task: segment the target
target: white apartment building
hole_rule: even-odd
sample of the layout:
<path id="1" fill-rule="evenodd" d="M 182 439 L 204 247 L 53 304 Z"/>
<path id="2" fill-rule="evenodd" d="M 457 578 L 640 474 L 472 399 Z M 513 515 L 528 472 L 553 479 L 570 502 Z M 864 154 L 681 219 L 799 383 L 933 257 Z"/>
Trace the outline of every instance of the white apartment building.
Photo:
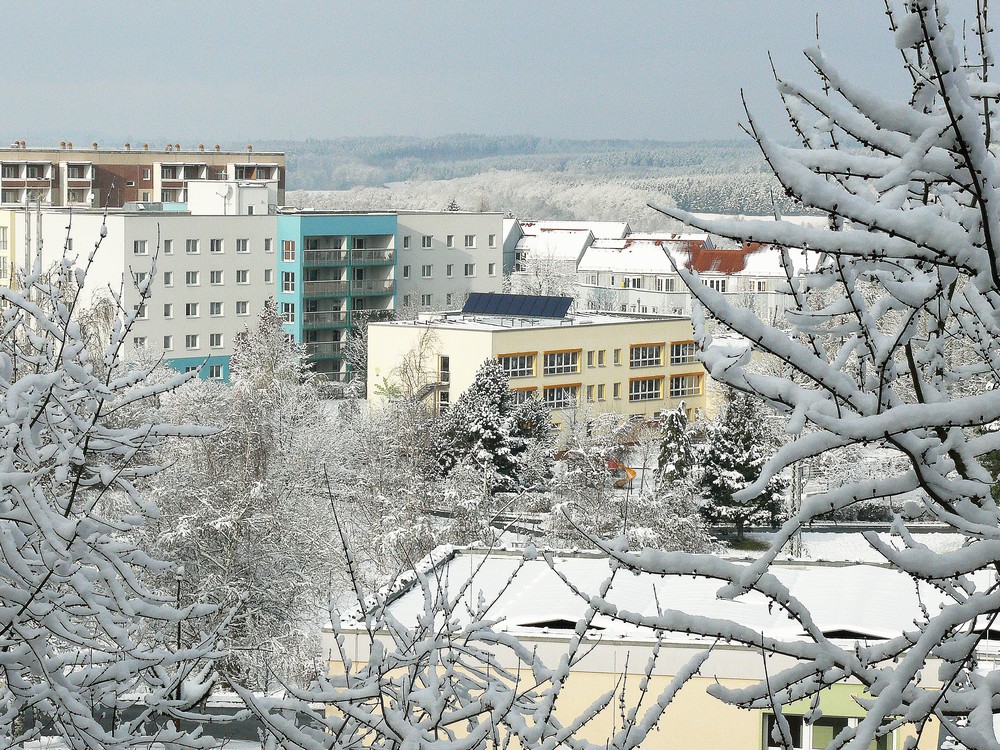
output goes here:
<path id="1" fill-rule="evenodd" d="M 397 239 L 396 306 L 401 316 L 408 317 L 411 313 L 461 308 L 467 295 L 472 292 L 500 292 L 503 284 L 503 218 L 501 213 L 435 212 L 404 211 L 397 213 Z"/>

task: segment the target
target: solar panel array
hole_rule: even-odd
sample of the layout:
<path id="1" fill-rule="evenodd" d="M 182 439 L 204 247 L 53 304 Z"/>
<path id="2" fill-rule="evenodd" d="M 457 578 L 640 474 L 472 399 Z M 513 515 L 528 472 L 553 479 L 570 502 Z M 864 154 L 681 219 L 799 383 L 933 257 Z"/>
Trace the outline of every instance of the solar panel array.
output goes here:
<path id="1" fill-rule="evenodd" d="M 550 318 L 559 319 L 564 318 L 572 302 L 573 297 L 543 296 L 512 294 L 482 293 L 473 292 L 469 294 L 462 311 L 464 314 L 509 316 L 531 318 Z"/>

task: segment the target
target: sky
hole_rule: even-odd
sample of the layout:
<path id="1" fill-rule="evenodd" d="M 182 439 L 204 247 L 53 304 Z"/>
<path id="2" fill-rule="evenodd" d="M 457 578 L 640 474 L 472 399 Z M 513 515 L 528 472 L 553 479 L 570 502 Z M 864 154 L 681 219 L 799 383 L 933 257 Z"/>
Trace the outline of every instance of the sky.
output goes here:
<path id="1" fill-rule="evenodd" d="M 756 117 L 769 131 L 784 127 L 767 57 L 769 51 L 783 76 L 811 80 L 800 50 L 815 43 L 815 15 L 820 13 L 820 45 L 840 69 L 874 88 L 903 96 L 906 90 L 880 0 L 660 0 L 611 2 L 512 0 L 501 2 L 342 2 L 338 0 L 117 2 L 109 0 L 94 3 L 0 0 L 0 25 L 5 31 L 0 49 L 0 89 L 7 104 L 0 122 L 0 136 L 41 146 L 67 139 L 82 143 L 114 139 L 184 144 L 373 135 L 439 136 L 451 133 L 518 134 L 579 139 L 719 140 L 741 138 L 741 86 Z"/>

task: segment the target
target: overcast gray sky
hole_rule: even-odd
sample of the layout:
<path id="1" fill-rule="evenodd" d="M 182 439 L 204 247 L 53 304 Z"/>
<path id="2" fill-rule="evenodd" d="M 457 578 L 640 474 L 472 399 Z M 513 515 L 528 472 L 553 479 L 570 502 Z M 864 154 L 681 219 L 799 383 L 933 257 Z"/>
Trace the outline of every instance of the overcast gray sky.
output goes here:
<path id="1" fill-rule="evenodd" d="M 738 90 L 743 86 L 754 110 L 771 129 L 782 127 L 767 61 L 770 50 L 781 72 L 808 77 L 800 50 L 813 44 L 815 12 L 819 11 L 822 48 L 845 71 L 864 78 L 874 87 L 902 92 L 902 80 L 880 0 L 663 0 L 659 2 L 582 2 L 510 0 L 503 2 L 229 1 L 33 2 L 0 0 L 0 60 L 5 108 L 0 135 L 43 146 L 67 138 L 80 143 L 109 138 L 211 142 L 238 139 L 324 138 L 351 135 L 531 134 L 550 137 L 690 140 L 736 138 L 742 114 Z"/>

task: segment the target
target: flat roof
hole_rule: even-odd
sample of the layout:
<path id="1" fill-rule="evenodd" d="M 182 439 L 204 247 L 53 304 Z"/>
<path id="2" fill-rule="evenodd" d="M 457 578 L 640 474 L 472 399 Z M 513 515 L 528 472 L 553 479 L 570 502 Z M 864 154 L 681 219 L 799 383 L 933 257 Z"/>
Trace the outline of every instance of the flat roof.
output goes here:
<path id="1" fill-rule="evenodd" d="M 622 324 L 690 321 L 690 316 L 623 313 L 611 311 L 578 312 L 570 314 L 563 318 L 536 318 L 521 316 L 473 314 L 456 311 L 426 314 L 417 319 L 399 321 L 373 322 L 368 325 L 387 326 L 403 326 L 427 328 L 446 328 L 460 330 L 475 330 L 498 331 L 520 329 L 562 328 L 601 325 L 618 325 Z"/>

